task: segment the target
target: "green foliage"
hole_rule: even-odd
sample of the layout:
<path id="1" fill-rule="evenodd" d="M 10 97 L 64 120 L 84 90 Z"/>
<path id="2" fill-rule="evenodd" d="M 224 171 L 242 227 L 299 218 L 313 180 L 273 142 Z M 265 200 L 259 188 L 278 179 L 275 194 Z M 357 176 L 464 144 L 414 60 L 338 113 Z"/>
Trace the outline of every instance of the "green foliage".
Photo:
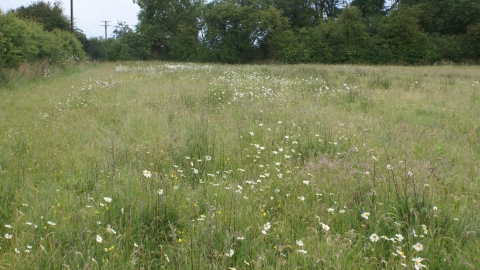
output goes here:
<path id="1" fill-rule="evenodd" d="M 353 0 L 351 3 L 352 6 L 355 6 L 359 8 L 362 13 L 363 18 L 364 17 L 374 17 L 374 16 L 382 13 L 384 9 L 385 4 L 385 0 Z"/>
<path id="2" fill-rule="evenodd" d="M 14 10 L 19 18 L 31 20 L 36 22 L 42 25 L 46 31 L 52 31 L 55 29 L 66 31 L 70 31 L 70 22 L 67 18 L 63 13 L 62 4 L 61 2 L 50 3 L 50 2 L 39 1 L 37 2 L 32 2 L 32 4 L 28 6 L 22 6 Z"/>
<path id="3" fill-rule="evenodd" d="M 206 38 L 208 41 L 207 47 L 215 52 L 217 59 L 222 62 L 235 63 L 245 62 L 252 59 L 255 49 L 254 40 L 251 36 L 254 30 L 255 21 L 252 22 L 249 18 L 252 12 L 255 12 L 252 7 L 236 5 L 233 1 L 218 1 L 208 4 L 205 12 L 206 34 Z"/>
<path id="4" fill-rule="evenodd" d="M 435 62 L 443 61 L 459 63 L 465 61 L 465 60 L 474 49 L 468 47 L 468 42 L 465 42 L 465 36 L 463 35 L 458 36 L 454 35 L 453 36 L 447 35 L 442 35 L 435 33 L 428 36 L 430 46 L 428 50 L 429 56 L 430 59 Z"/>
<path id="5" fill-rule="evenodd" d="M 30 62 L 34 62 L 40 60 L 41 53 L 40 43 L 41 45 L 40 35 L 43 31 L 41 27 L 31 22 L 22 21 L 15 17 L 13 13 L 2 15 L 0 15 L 0 28 L 2 31 L 4 39 L 8 41 L 4 46 L 4 51 L 2 57 L 5 66 L 17 66 L 25 61 Z M 50 39 L 45 42 L 43 49 L 48 49 L 44 46 L 51 46 L 55 43 L 50 35 L 43 35 L 43 38 Z M 45 54 L 45 51 L 41 52 Z"/>
<path id="6" fill-rule="evenodd" d="M 299 39 L 300 34 L 296 34 L 291 30 L 286 30 L 280 32 L 273 36 L 269 45 L 272 50 L 270 51 L 273 59 L 285 63 L 297 63 L 302 61 L 301 53 L 305 39 L 301 43 Z"/>
<path id="7" fill-rule="evenodd" d="M 124 22 L 120 22 L 115 27 L 114 34 L 114 38 L 110 38 L 106 40 L 100 37 L 96 37 L 84 40 L 84 48 L 86 53 L 92 60 L 109 61 L 116 61 L 120 60 L 123 61 L 143 59 L 147 59 L 150 55 L 150 48 L 145 43 L 145 37 L 140 34 L 135 32 Z"/>
<path id="8" fill-rule="evenodd" d="M 6 53 L 7 49 L 7 48 L 11 48 L 12 46 L 8 39 L 4 37 L 3 33 L 1 31 L 0 33 L 0 67 L 1 67 L 5 66 L 6 62 L 6 59 L 4 55 Z"/>
<path id="9" fill-rule="evenodd" d="M 141 9 L 138 28 L 136 33 L 127 26 L 119 24 L 117 37 L 123 45 L 116 47 L 124 55 L 121 59 L 148 59 L 152 58 L 183 61 L 210 61 L 228 63 L 246 63 L 258 61 L 275 61 L 287 63 L 312 62 L 320 63 L 429 64 L 441 61 L 451 61 L 458 62 L 477 59 L 476 46 L 462 43 L 475 44 L 462 38 L 466 33 L 468 25 L 475 25 L 479 19 L 474 15 L 480 12 L 478 1 L 472 0 L 451 1 L 447 0 L 408 0 L 396 1 L 389 10 L 385 10 L 385 0 L 356 0 L 351 2 L 352 6 L 341 7 L 339 0 L 313 0 L 305 1 L 265 0 L 220 0 L 205 2 L 200 0 L 190 1 L 176 1 L 141 0 L 137 2 Z"/>
<path id="10" fill-rule="evenodd" d="M 295 46 L 296 50 L 290 50 L 288 55 L 286 50 L 283 55 L 290 58 L 281 59 L 287 62 L 295 62 L 295 60 L 302 62 L 337 63 L 352 62 L 360 62 L 365 60 L 370 49 L 373 45 L 371 39 L 366 31 L 359 8 L 354 7 L 346 7 L 342 11 L 337 20 L 330 20 L 321 23 L 317 26 L 313 28 L 305 28 L 298 32 L 297 41 L 290 41 L 291 46 Z"/>
<path id="11" fill-rule="evenodd" d="M 73 35 L 68 32 L 56 29 L 51 32 L 54 36 L 56 43 L 61 49 L 59 52 L 62 56 L 60 60 L 72 57 L 76 60 L 83 60 L 86 56 L 86 54 L 80 41 Z"/>
<path id="12" fill-rule="evenodd" d="M 87 47 L 84 48 L 87 54 L 91 59 L 96 60 L 105 60 L 105 43 L 102 38 L 94 37 L 96 38 L 92 38 L 88 39 Z"/>
<path id="13" fill-rule="evenodd" d="M 403 8 L 392 12 L 389 17 L 384 18 L 380 26 L 380 35 L 383 44 L 392 54 L 393 60 L 396 62 L 400 62 L 404 61 L 410 64 L 422 62 L 428 60 L 427 50 L 429 46 L 427 37 L 421 30 L 418 19 L 420 12 L 419 6 L 411 6 L 413 7 Z"/>
<path id="14" fill-rule="evenodd" d="M 1 55 L 1 67 L 17 67 L 24 62 L 31 63 L 46 61 L 50 63 L 59 63 L 73 58 L 73 60 L 82 60 L 85 56 L 81 45 L 77 39 L 69 33 L 56 29 L 51 32 L 47 32 L 43 30 L 41 25 L 31 21 L 24 21 L 17 18 L 13 12 L 6 14 L 0 14 L 0 29 L 2 29 Z"/>
<path id="15" fill-rule="evenodd" d="M 129 56 L 129 52 L 124 50 L 127 48 L 123 48 L 123 44 L 119 40 L 113 39 L 108 39 L 106 40 L 102 39 L 103 43 L 105 49 L 104 54 L 105 57 L 104 60 L 109 61 L 115 61 L 120 59 L 122 49 L 124 49 L 123 54 L 123 56 Z"/>
<path id="16" fill-rule="evenodd" d="M 275 56 L 283 45 L 277 44 L 278 36 L 283 36 L 284 31 L 288 30 L 288 23 L 279 10 L 271 6 L 259 9 L 256 4 L 246 5 L 238 5 L 231 1 L 217 1 L 209 4 L 205 12 L 206 34 L 205 36 L 207 48 L 211 50 L 216 56 L 218 61 L 230 63 L 243 63 L 262 58 L 270 58 Z"/>
<path id="17" fill-rule="evenodd" d="M 170 51 L 174 51 L 171 55 L 189 58 L 193 53 L 191 50 L 192 40 L 198 40 L 198 32 L 200 29 L 198 19 L 200 15 L 200 8 L 203 2 L 202 0 L 186 0 L 174 1 L 170 0 L 166 1 L 156 0 L 140 0 L 136 2 L 140 6 L 140 11 L 138 15 L 139 23 L 136 29 L 143 38 L 144 46 L 150 50 L 154 58 L 168 58 Z M 187 40 L 186 45 L 180 42 Z M 177 47 L 182 45 L 182 49 Z"/>
<path id="18" fill-rule="evenodd" d="M 345 54 L 345 62 L 354 62 L 360 59 L 365 59 L 366 52 L 370 49 L 367 47 L 371 44 L 370 39 L 362 19 L 360 10 L 354 7 L 347 7 L 343 9 L 335 23 L 337 24 L 338 29 L 337 44 L 332 44 L 332 47 L 339 47 L 338 58 Z"/>
<path id="19" fill-rule="evenodd" d="M 199 46 L 198 37 L 197 38 L 198 28 L 184 25 L 179 25 L 177 31 L 176 35 L 169 39 L 166 43 L 167 47 L 169 48 L 168 53 L 168 59 L 180 61 L 187 61 L 196 60 L 197 56 L 197 50 Z"/>
<path id="20" fill-rule="evenodd" d="M 448 0 L 400 0 L 400 7 L 410 7 L 415 5 L 419 6 L 423 14 L 420 18 L 420 23 L 424 29 L 430 33 L 434 33 L 435 32 L 444 35 L 456 35 L 465 34 L 468 27 L 466 26 L 480 22 L 480 18 L 478 15 L 480 12 L 480 2 L 477 0 L 458 0 L 454 1 Z"/>
<path id="21" fill-rule="evenodd" d="M 317 19 L 323 19 L 322 12 L 314 9 L 310 2 L 311 1 L 295 0 L 288 1 L 282 0 L 274 0 L 273 5 L 277 8 L 283 11 L 283 15 L 287 18 L 291 26 L 295 29 L 299 29 L 305 27 L 311 27 L 315 25 Z"/>
<path id="22" fill-rule="evenodd" d="M 476 23 L 478 24 L 472 24 L 467 27 L 466 38 L 468 49 L 468 57 L 472 59 L 480 59 L 480 23 Z"/>

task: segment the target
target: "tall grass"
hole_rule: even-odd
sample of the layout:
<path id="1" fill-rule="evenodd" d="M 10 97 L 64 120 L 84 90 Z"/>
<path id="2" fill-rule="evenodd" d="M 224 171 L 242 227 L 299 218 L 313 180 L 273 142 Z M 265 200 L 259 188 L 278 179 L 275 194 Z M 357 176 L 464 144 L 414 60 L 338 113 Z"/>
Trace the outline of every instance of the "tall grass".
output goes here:
<path id="1" fill-rule="evenodd" d="M 440 67 L 294 66 L 237 66 L 182 64 L 147 62 L 84 67 L 75 74 L 53 74 L 33 84 L 18 85 L 16 91 L 0 91 L 0 139 L 0 265 L 6 269 L 229 269 L 326 269 L 394 269 L 426 266 L 431 269 L 479 269 L 479 156 L 480 74 L 477 67 Z"/>

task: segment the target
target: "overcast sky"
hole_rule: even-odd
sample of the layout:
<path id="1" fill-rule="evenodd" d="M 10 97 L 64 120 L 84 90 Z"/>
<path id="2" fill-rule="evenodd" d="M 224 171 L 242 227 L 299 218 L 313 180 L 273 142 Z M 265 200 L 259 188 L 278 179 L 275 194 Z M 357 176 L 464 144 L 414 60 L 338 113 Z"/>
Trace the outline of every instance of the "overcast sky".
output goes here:
<path id="1" fill-rule="evenodd" d="M 132 29 L 138 23 L 137 16 L 139 9 L 138 5 L 134 4 L 132 0 L 73 0 L 74 11 L 75 27 L 81 29 L 89 38 L 94 37 L 105 36 L 105 29 L 103 21 L 108 21 L 107 33 L 108 37 L 112 37 L 114 28 L 118 21 L 126 22 Z M 28 6 L 33 2 L 37 2 L 37 0 L 0 0 L 0 7 L 4 12 L 11 9 L 15 9 L 23 5 Z M 70 0 L 62 0 L 63 4 L 64 14 L 70 19 Z M 55 0 L 45 0 L 45 2 L 55 2 Z"/>

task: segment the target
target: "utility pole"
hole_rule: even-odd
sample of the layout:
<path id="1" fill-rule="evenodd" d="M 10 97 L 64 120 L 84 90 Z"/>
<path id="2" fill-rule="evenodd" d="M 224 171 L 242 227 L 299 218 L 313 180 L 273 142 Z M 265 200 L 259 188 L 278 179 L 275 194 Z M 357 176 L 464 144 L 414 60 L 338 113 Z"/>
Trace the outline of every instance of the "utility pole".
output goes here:
<path id="1" fill-rule="evenodd" d="M 74 27 L 74 21 L 73 6 L 73 0 L 71 0 L 71 32 L 73 35 Z"/>
<path id="2" fill-rule="evenodd" d="M 104 22 L 104 25 L 100 25 L 105 27 L 105 40 L 107 40 L 107 27 L 112 25 L 107 25 L 107 22 L 111 22 L 109 21 L 101 21 Z"/>

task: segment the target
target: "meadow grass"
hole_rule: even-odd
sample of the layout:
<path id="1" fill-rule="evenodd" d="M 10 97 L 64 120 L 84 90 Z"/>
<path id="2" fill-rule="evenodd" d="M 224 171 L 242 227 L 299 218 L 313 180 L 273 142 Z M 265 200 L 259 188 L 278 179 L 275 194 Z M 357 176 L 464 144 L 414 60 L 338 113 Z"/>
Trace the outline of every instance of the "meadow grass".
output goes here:
<path id="1" fill-rule="evenodd" d="M 39 80 L 0 90 L 0 269 L 357 269 L 480 269 L 479 209 L 480 151 L 480 69 L 476 67 L 391 67 L 300 65 L 288 66 L 243 66 L 132 62 L 80 66 L 75 72 L 51 74 Z"/>

